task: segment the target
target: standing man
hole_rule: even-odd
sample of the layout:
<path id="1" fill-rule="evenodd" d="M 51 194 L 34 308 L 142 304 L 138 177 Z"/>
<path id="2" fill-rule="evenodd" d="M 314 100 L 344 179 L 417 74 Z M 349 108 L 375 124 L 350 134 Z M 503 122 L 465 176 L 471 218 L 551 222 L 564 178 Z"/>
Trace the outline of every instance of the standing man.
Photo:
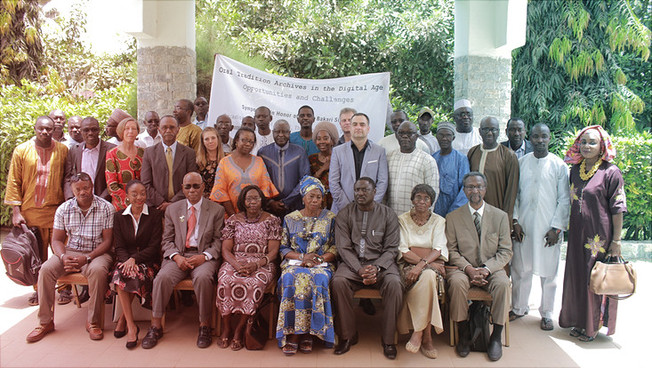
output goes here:
<path id="1" fill-rule="evenodd" d="M 160 122 L 160 130 L 162 137 L 162 142 L 146 149 L 143 158 L 141 173 L 141 179 L 147 190 L 147 205 L 156 207 L 163 212 L 172 203 L 183 199 L 182 185 L 184 176 L 188 173 L 198 171 L 195 152 L 190 148 L 177 142 L 176 138 L 179 130 L 179 124 L 176 118 L 170 115 L 165 115 Z"/>
<path id="2" fill-rule="evenodd" d="M 456 127 L 456 138 L 453 142 L 453 148 L 465 156 L 471 148 L 483 142 L 478 130 L 473 128 L 473 112 L 470 101 L 466 99 L 460 99 L 454 105 L 454 110 L 453 117 Z"/>
<path id="3" fill-rule="evenodd" d="M 353 308 L 353 298 L 354 292 L 366 286 L 379 289 L 382 295 L 383 311 L 381 327 L 381 339 L 384 355 L 389 359 L 395 359 L 397 352 L 394 342 L 397 316 L 402 305 L 403 293 L 403 286 L 396 261 L 399 242 L 399 227 L 398 218 L 392 209 L 374 201 L 375 194 L 375 181 L 368 177 L 362 177 L 354 184 L 355 201 L 342 209 L 336 219 L 335 237 L 338 253 L 342 260 L 332 280 L 333 299 L 337 311 L 340 339 L 334 351 L 336 355 L 345 354 L 358 340 L 358 336 Z"/>
<path id="4" fill-rule="evenodd" d="M 486 191 L 485 201 L 490 204 L 506 212 L 511 219 L 512 217 L 514 205 L 518 191 L 519 175 L 519 168 L 518 161 L 514 153 L 508 148 L 502 145 L 498 144 L 497 139 L 499 135 L 499 126 L 496 118 L 490 116 L 482 119 L 480 128 L 480 132 L 482 139 L 482 144 L 476 146 L 469 150 L 468 155 L 471 171 L 477 171 L 485 175 L 488 185 Z"/>
<path id="5" fill-rule="evenodd" d="M 384 149 L 368 140 L 368 134 L 370 130 L 369 117 L 363 113 L 357 113 L 353 115 L 351 124 L 352 130 L 351 142 L 343 144 L 333 148 L 330 165 L 329 178 L 330 189 L 333 199 L 332 212 L 336 213 L 354 200 L 353 184 L 362 177 L 370 177 L 375 183 L 375 193 L 374 200 L 380 203 L 383 199 L 387 189 L 388 181 L 388 172 L 387 161 Z"/>
<path id="6" fill-rule="evenodd" d="M 529 141 L 525 139 L 526 133 L 525 125 L 522 119 L 517 117 L 513 117 L 508 120 L 507 126 L 505 132 L 509 140 L 500 143 L 503 145 L 511 149 L 516 155 L 518 159 L 533 151 L 532 145 Z"/>
<path id="7" fill-rule="evenodd" d="M 469 165 L 468 158 L 457 151 L 452 149 L 452 143 L 455 139 L 455 126 L 449 122 L 442 122 L 438 124 L 436 137 L 440 148 L 433 156 L 437 163 L 439 172 L 439 195 L 435 204 L 434 212 L 443 217 L 468 202 L 463 190 L 463 178 L 465 174 L 469 172 Z"/>
<path id="8" fill-rule="evenodd" d="M 387 194 L 387 205 L 394 210 L 397 216 L 409 211 L 412 207 L 411 194 L 413 188 L 418 184 L 429 184 L 434 190 L 436 196 L 439 191 L 439 174 L 436 161 L 432 156 L 420 150 L 416 149 L 416 143 L 418 139 L 417 129 L 411 122 L 405 121 L 399 127 L 396 133 L 399 142 L 400 150 L 391 152 L 387 155 L 389 179 Z"/>
<path id="9" fill-rule="evenodd" d="M 38 290 L 40 302 L 38 316 L 40 323 L 26 338 L 27 342 L 38 342 L 48 333 L 54 331 L 54 295 L 57 279 L 66 273 L 80 272 L 88 279 L 90 296 L 86 329 L 91 340 L 101 340 L 103 336 L 101 316 L 103 316 L 104 298 L 108 285 L 108 272 L 112 265 L 112 258 L 110 254 L 112 243 L 113 219 L 114 207 L 108 202 L 94 195 L 91 177 L 81 171 L 74 178 L 72 184 L 74 197 L 59 206 L 54 217 L 54 230 L 52 239 L 53 257 L 43 264 L 40 270 L 38 280 Z"/>
<path id="10" fill-rule="evenodd" d="M 252 131 L 256 132 L 256 128 L 255 119 L 251 116 L 245 116 L 244 118 L 243 116 L 241 123 L 241 127 L 247 127 L 251 129 Z"/>
<path id="11" fill-rule="evenodd" d="M 93 194 L 108 201 L 111 201 L 111 197 L 108 191 L 105 174 L 106 160 L 106 153 L 116 145 L 100 140 L 99 135 L 100 130 L 98 121 L 93 117 L 86 117 L 81 124 L 81 130 L 84 140 L 82 143 L 70 149 L 66 158 L 64 180 L 64 195 L 66 200 L 71 199 L 74 195 L 72 188 L 72 183 L 78 173 L 83 172 L 89 175 L 93 184 Z"/>
<path id="12" fill-rule="evenodd" d="M 275 141 L 270 125 L 272 118 L 271 112 L 269 108 L 265 106 L 259 106 L 255 111 L 255 115 L 254 117 L 257 128 L 256 135 L 256 145 L 252 151 L 252 155 L 256 155 L 259 149 L 268 145 Z"/>
<path id="13" fill-rule="evenodd" d="M 396 133 L 398 129 L 399 125 L 405 121 L 409 121 L 406 113 L 402 110 L 398 110 L 393 112 L 390 116 L 390 123 L 392 130 L 395 133 L 381 139 L 378 143 L 378 145 L 384 148 L 387 155 L 394 151 L 399 150 L 399 145 Z M 422 141 L 418 140 L 416 143 L 417 147 L 418 148 L 426 153 L 430 154 L 427 144 Z"/>
<path id="14" fill-rule="evenodd" d="M 227 114 L 223 114 L 218 116 L 216 120 L 215 127 L 216 129 L 225 154 L 231 153 L 233 140 L 230 136 L 230 132 L 233 130 L 233 126 L 231 118 Z"/>
<path id="15" fill-rule="evenodd" d="M 34 127 L 35 137 L 17 146 L 12 154 L 7 180 L 4 203 L 12 208 L 12 224 L 17 227 L 24 223 L 31 227 L 38 227 L 43 242 L 40 251 L 41 260 L 47 260 L 53 225 L 53 219 L 57 208 L 64 200 L 63 186 L 65 162 L 68 151 L 66 146 L 51 139 L 55 124 L 49 116 L 41 116 L 36 119 Z M 35 292 L 28 300 L 30 305 L 38 305 L 38 296 Z M 69 301 L 67 292 L 64 296 Z"/>
<path id="16" fill-rule="evenodd" d="M 117 108 L 113 110 L 113 111 L 106 123 L 105 128 L 105 135 L 108 137 L 107 142 L 117 145 L 121 142 L 118 136 L 117 131 L 117 127 L 120 121 L 124 120 L 126 118 L 132 118 L 129 114 L 121 109 Z"/>
<path id="17" fill-rule="evenodd" d="M 257 153 L 263 160 L 274 185 L 279 190 L 279 195 L 268 202 L 271 212 L 282 219 L 286 214 L 303 207 L 301 199 L 300 188 L 299 183 L 303 177 L 310 174 L 310 165 L 305 150 L 301 147 L 295 144 L 289 143 L 290 129 L 289 123 L 284 120 L 278 120 L 274 125 L 273 135 L 274 143 L 262 147 Z"/>
<path id="18" fill-rule="evenodd" d="M 171 205 L 165 215 L 165 223 L 162 241 L 163 260 L 160 270 L 153 281 L 152 300 L 152 316 L 151 325 L 141 344 L 144 349 L 152 349 L 163 336 L 162 318 L 175 286 L 190 275 L 199 307 L 199 320 L 200 324 L 197 345 L 201 349 L 211 345 L 212 341 L 210 324 L 212 305 L 215 301 L 213 294 L 215 288 L 214 279 L 221 253 L 221 233 L 224 217 L 224 207 L 214 202 L 203 198 L 204 186 L 202 178 L 197 172 L 190 172 L 183 177 L 183 192 L 186 198 Z"/>
<path id="19" fill-rule="evenodd" d="M 300 126 L 300 131 L 291 133 L 290 136 L 290 143 L 296 144 L 302 147 L 306 152 L 307 156 L 320 152 L 312 139 L 312 126 L 315 120 L 314 111 L 310 106 L 305 105 L 300 107 L 298 112 L 297 119 Z"/>
<path id="20" fill-rule="evenodd" d="M 158 113 L 154 111 L 150 111 L 145 114 L 143 123 L 147 129 L 140 133 L 137 137 L 136 144 L 141 147 L 145 148 L 150 147 L 162 141 L 162 137 L 159 130 L 160 119 Z"/>
<path id="21" fill-rule="evenodd" d="M 201 138 L 202 129 L 196 125 L 192 124 L 191 120 L 194 110 L 194 106 L 191 100 L 185 99 L 181 99 L 176 102 L 174 107 L 173 114 L 179 123 L 179 130 L 176 138 L 178 142 L 193 149 L 196 153 L 199 149 Z"/>
<path id="22" fill-rule="evenodd" d="M 68 133 L 64 137 L 64 141 L 69 149 L 79 144 L 83 143 L 83 137 L 81 132 L 81 128 L 82 118 L 79 116 L 71 116 L 68 120 Z"/>
<path id="23" fill-rule="evenodd" d="M 532 129 L 530 135 L 534 148 L 533 154 L 528 154 L 519 159 L 520 173 L 520 183 L 513 216 L 514 254 L 510 268 L 513 283 L 511 320 L 517 319 L 528 313 L 529 309 L 528 303 L 533 274 L 540 276 L 542 292 L 539 311 L 541 316 L 540 329 L 545 330 L 553 330 L 552 315 L 556 290 L 556 278 L 558 271 L 561 244 L 563 239 L 562 231 L 567 230 L 570 202 L 568 168 L 562 159 L 548 152 L 550 137 L 550 131 L 546 124 L 536 124 Z"/>
<path id="24" fill-rule="evenodd" d="M 501 335 L 509 306 L 509 295 L 510 281 L 504 269 L 512 257 L 509 221 L 506 213 L 485 202 L 483 198 L 488 184 L 484 176 L 478 172 L 470 172 L 464 176 L 464 191 L 468 199 L 468 205 L 463 206 L 452 212 L 446 218 L 446 235 L 449 254 L 449 264 L 457 268 L 447 272 L 446 276 L 450 298 L 450 316 L 457 323 L 460 337 L 456 350 L 460 357 L 466 357 L 470 351 L 470 341 L 468 321 L 468 293 L 470 286 L 481 287 L 492 295 L 491 314 L 493 329 L 487 351 L 489 360 L 498 361 L 502 355 Z"/>
<path id="25" fill-rule="evenodd" d="M 440 148 L 436 138 L 433 135 L 431 130 L 432 128 L 434 114 L 432 110 L 427 107 L 423 107 L 420 111 L 418 115 L 417 121 L 419 128 L 419 139 L 426 143 L 429 149 L 431 155 L 440 150 Z"/>
<path id="26" fill-rule="evenodd" d="M 203 130 L 207 125 L 206 119 L 209 107 L 208 102 L 205 97 L 200 96 L 195 99 L 194 104 L 194 111 L 196 115 L 195 119 L 192 123 L 198 127 Z"/>
<path id="27" fill-rule="evenodd" d="M 353 115 L 358 112 L 354 108 L 346 107 L 340 110 L 339 117 L 339 122 L 341 129 L 343 133 L 337 142 L 336 146 L 351 141 L 351 119 Z"/>
<path id="28" fill-rule="evenodd" d="M 66 138 L 64 134 L 64 125 L 66 121 L 66 115 L 61 109 L 57 109 L 50 112 L 49 116 L 54 122 L 54 129 L 52 137 L 55 141 L 62 143 L 67 145 Z"/>

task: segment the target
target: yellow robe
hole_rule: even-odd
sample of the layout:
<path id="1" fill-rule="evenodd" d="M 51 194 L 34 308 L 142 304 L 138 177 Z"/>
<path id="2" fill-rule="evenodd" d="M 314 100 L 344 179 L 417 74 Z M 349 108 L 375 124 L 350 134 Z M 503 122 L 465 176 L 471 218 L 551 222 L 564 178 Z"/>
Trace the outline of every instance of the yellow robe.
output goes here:
<path id="1" fill-rule="evenodd" d="M 201 138 L 202 130 L 201 128 L 194 124 L 190 124 L 184 127 L 180 127 L 177 137 L 177 142 L 178 142 L 191 148 L 197 153 L 199 150 Z"/>

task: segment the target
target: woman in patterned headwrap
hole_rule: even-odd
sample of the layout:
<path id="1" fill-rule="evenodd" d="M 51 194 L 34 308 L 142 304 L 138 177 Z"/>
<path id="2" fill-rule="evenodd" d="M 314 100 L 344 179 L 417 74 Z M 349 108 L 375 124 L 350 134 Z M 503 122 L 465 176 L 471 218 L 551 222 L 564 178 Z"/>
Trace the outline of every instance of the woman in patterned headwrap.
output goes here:
<path id="1" fill-rule="evenodd" d="M 334 344 L 333 311 L 329 289 L 329 283 L 335 268 L 336 249 L 334 238 L 335 214 L 322 208 L 323 198 L 326 191 L 320 180 L 311 176 L 305 176 L 300 183 L 300 190 L 305 208 L 288 214 L 285 218 L 281 241 L 280 254 L 283 260 L 281 267 L 283 271 L 278 284 L 281 301 L 278 319 L 276 336 L 285 355 L 294 355 L 299 349 L 305 353 L 312 351 L 313 335 L 323 341 L 328 348 Z"/>
<path id="2" fill-rule="evenodd" d="M 597 260 L 603 260 L 608 256 L 620 256 L 623 215 L 626 210 L 626 202 L 623 179 L 619 168 L 611 162 L 616 154 L 609 135 L 600 125 L 585 127 L 580 133 L 564 158 L 565 162 L 573 164 L 570 173 L 570 182 L 571 208 L 568 239 L 568 246 L 562 298 L 562 307 L 559 320 L 560 327 L 571 327 L 570 335 L 586 342 L 593 340 L 602 326 L 608 326 L 607 336 L 615 332 L 617 300 L 594 294 L 589 289 L 589 278 L 591 270 Z"/>

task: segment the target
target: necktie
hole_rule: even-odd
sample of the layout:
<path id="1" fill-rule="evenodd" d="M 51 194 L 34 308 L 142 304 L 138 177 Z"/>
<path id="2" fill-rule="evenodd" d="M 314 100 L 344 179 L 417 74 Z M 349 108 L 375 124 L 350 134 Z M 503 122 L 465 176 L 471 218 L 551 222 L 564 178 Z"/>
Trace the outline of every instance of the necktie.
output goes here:
<path id="1" fill-rule="evenodd" d="M 478 236 L 480 239 L 481 231 L 481 218 L 480 214 L 477 211 L 473 213 L 474 219 L 474 225 L 475 225 Z"/>
<path id="2" fill-rule="evenodd" d="M 166 158 L 168 169 L 168 191 L 167 195 L 169 200 L 174 196 L 173 183 L 173 160 L 171 147 L 167 147 L 166 152 Z"/>
<path id="3" fill-rule="evenodd" d="M 194 233 L 195 228 L 197 219 L 196 218 L 196 210 L 194 206 L 192 206 L 191 209 L 191 213 L 188 219 L 187 226 L 186 245 L 185 243 L 186 248 L 190 248 L 190 240 Z"/>

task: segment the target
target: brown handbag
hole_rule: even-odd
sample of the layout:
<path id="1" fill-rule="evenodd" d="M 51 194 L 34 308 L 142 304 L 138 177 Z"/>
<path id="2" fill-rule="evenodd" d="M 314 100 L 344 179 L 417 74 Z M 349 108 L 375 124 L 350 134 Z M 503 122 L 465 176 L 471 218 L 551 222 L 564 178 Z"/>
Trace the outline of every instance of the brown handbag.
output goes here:
<path id="1" fill-rule="evenodd" d="M 269 326 L 263 315 L 262 310 L 264 307 L 271 303 L 271 298 L 274 297 L 270 294 L 265 294 L 257 310 L 253 315 L 248 317 L 246 324 L 244 340 L 244 345 L 247 350 L 263 350 L 267 340 L 268 327 Z"/>
<path id="2" fill-rule="evenodd" d="M 611 298 L 621 300 L 631 297 L 635 293 L 637 277 L 632 264 L 620 257 L 608 257 L 603 261 L 596 261 L 590 276 L 590 291 L 597 295 L 606 295 Z"/>

